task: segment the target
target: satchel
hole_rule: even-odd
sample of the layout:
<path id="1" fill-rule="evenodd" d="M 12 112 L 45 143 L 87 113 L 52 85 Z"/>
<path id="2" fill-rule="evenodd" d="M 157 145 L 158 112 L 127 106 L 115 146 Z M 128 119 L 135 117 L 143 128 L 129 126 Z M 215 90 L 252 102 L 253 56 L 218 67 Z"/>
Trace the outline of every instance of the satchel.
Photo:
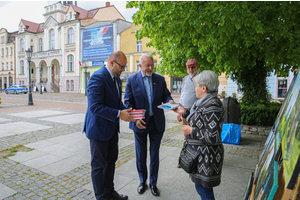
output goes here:
<path id="1" fill-rule="evenodd" d="M 182 169 L 186 171 L 186 172 L 191 174 L 195 174 L 197 171 L 198 158 L 201 152 L 194 149 L 193 149 L 191 145 L 187 144 L 185 141 L 182 149 L 180 153 L 179 159 L 179 163 Z"/>

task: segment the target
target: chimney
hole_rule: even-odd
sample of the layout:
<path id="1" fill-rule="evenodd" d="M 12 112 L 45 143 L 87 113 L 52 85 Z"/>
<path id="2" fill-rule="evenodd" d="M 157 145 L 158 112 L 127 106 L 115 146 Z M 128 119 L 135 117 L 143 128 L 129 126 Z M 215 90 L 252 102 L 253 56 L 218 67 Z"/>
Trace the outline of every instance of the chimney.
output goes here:
<path id="1" fill-rule="evenodd" d="M 106 7 L 109 7 L 110 6 L 110 2 L 106 2 Z"/>

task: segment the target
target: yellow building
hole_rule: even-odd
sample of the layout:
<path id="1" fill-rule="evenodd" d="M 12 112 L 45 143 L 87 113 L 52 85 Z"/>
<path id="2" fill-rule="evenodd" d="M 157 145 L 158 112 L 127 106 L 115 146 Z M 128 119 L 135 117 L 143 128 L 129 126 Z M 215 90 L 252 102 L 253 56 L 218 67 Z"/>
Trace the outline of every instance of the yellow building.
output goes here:
<path id="1" fill-rule="evenodd" d="M 120 50 L 124 52 L 127 58 L 127 66 L 125 70 L 126 71 L 122 73 L 122 82 L 123 90 L 125 90 L 126 80 L 127 77 L 139 71 L 140 71 L 139 64 L 139 60 L 140 56 L 144 53 L 150 53 L 156 50 L 152 47 L 148 47 L 147 48 L 146 43 L 150 42 L 150 39 L 145 37 L 141 40 L 137 40 L 135 36 L 135 31 L 142 27 L 141 26 L 137 26 L 133 24 L 131 24 L 133 25 L 129 28 L 123 31 L 120 35 Z M 160 60 L 159 61 L 159 56 L 158 54 L 153 57 L 154 59 L 154 64 L 155 66 L 159 64 Z M 170 90 L 170 77 L 165 75 L 165 79 L 167 84 L 168 89 Z"/>

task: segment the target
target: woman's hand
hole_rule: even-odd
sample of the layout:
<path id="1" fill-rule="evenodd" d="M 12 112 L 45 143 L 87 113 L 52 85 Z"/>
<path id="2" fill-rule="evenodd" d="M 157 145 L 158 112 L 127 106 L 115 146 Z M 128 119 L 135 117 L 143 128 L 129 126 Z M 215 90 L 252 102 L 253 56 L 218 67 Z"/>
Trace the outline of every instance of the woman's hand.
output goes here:
<path id="1" fill-rule="evenodd" d="M 194 127 L 192 127 L 188 125 L 183 125 L 182 130 L 185 136 L 186 135 L 190 135 L 193 128 Z"/>
<path id="2" fill-rule="evenodd" d="M 185 113 L 186 109 L 179 103 L 179 107 L 178 107 L 172 110 L 175 112 L 181 115 Z"/>

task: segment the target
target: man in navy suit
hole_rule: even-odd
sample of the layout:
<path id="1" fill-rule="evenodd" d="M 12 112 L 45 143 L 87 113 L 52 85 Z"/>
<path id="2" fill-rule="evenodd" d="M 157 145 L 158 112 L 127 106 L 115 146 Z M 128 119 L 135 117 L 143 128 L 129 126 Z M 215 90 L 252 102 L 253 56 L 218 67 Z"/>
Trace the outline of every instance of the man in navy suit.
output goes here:
<path id="1" fill-rule="evenodd" d="M 150 171 L 149 184 L 151 191 L 154 196 L 159 196 L 160 193 L 157 187 L 158 172 L 159 166 L 159 150 L 165 127 L 165 121 L 164 110 L 157 108 L 157 106 L 167 102 L 174 102 L 166 85 L 164 77 L 153 72 L 154 68 L 154 63 L 152 55 L 148 54 L 143 54 L 139 60 L 141 71 L 128 77 L 125 92 L 124 103 L 127 108 L 138 109 L 146 109 L 145 119 L 140 119 L 135 122 L 130 122 L 129 126 L 134 132 L 135 138 L 136 164 L 139 177 L 140 183 L 137 189 L 138 193 L 140 194 L 144 193 L 147 187 L 146 181 L 148 177 L 146 162 L 147 158 L 147 135 L 149 135 L 150 141 Z"/>
<path id="2" fill-rule="evenodd" d="M 90 141 L 91 161 L 91 176 L 96 199 L 98 200 L 115 199 L 123 200 L 128 199 L 128 196 L 119 194 L 114 190 L 114 183 L 115 163 L 118 157 L 118 142 L 119 138 L 118 134 L 119 130 L 119 119 L 126 121 L 134 121 L 128 112 L 132 109 L 126 109 L 121 100 L 122 90 L 121 81 L 119 77 L 124 70 L 127 62 L 126 56 L 120 51 L 116 51 L 110 55 L 107 61 L 107 66 L 103 67 L 92 74 L 87 86 L 87 93 L 88 105 L 85 118 L 83 130 Z"/>

